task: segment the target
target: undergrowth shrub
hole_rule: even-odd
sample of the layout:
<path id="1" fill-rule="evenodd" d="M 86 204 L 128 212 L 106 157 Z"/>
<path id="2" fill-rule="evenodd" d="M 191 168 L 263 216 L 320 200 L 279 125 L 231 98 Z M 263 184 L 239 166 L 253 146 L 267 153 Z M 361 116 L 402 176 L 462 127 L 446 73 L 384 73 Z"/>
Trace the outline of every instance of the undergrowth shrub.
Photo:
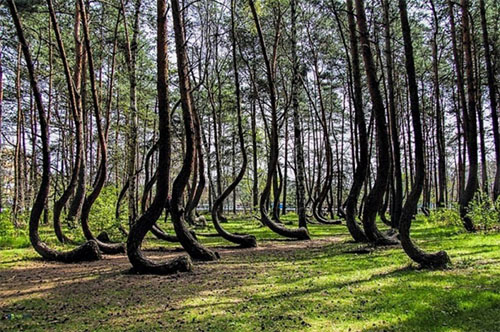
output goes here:
<path id="1" fill-rule="evenodd" d="M 458 208 L 458 206 L 453 206 L 449 208 L 434 209 L 430 211 L 430 214 L 427 220 L 430 223 L 441 225 L 450 226 L 461 226 L 462 224 Z"/>
<path id="2" fill-rule="evenodd" d="M 473 221 L 477 229 L 486 231 L 494 229 L 500 229 L 500 198 L 494 202 L 492 198 L 487 194 L 483 192 L 478 192 L 475 197 L 473 201 L 469 204 L 469 212 L 468 214 Z"/>
<path id="3" fill-rule="evenodd" d="M 89 221 L 90 226 L 95 236 L 97 236 L 100 232 L 105 231 L 109 234 L 111 238 L 117 239 L 123 237 L 119 229 L 120 224 L 125 224 L 128 222 L 128 218 L 126 206 L 127 202 L 125 198 L 122 202 L 122 207 L 120 217 L 117 221 L 115 215 L 115 211 L 117 199 L 119 193 L 119 189 L 111 185 L 109 186 L 105 186 L 96 200 L 90 212 Z"/>
<path id="4" fill-rule="evenodd" d="M 22 248 L 29 247 L 30 243 L 27 230 L 20 228 L 16 228 L 12 222 L 11 217 L 10 211 L 7 210 L 0 212 L 0 248 Z"/>
<path id="5" fill-rule="evenodd" d="M 495 203 L 490 196 L 482 192 L 478 192 L 475 197 L 470 203 L 469 208 L 468 216 L 472 219 L 475 226 L 478 230 L 490 231 L 495 229 L 500 230 L 500 197 Z M 459 208 L 458 204 L 454 204 L 453 207 L 431 210 L 427 222 L 440 225 L 449 226 L 458 226 L 463 227 L 462 221 L 460 217 Z"/>

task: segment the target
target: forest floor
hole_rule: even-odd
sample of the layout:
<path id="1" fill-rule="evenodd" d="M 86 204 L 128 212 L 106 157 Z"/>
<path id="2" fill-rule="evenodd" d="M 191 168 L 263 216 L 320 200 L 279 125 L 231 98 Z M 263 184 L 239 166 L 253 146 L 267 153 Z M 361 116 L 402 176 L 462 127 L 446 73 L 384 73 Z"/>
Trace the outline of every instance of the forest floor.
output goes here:
<path id="1" fill-rule="evenodd" d="M 216 237 L 199 237 L 203 242 L 220 253 L 221 258 L 218 262 L 196 263 L 192 272 L 165 276 L 137 275 L 128 273 L 130 265 L 125 255 L 105 256 L 102 261 L 79 264 L 44 263 L 31 248 L 0 250 L 0 331 L 37 330 L 66 331 L 355 331 L 498 331 L 500 312 L 500 232 L 468 234 L 456 227 L 431 225 L 421 220 L 414 225 L 412 233 L 417 243 L 427 250 L 445 249 L 453 261 L 449 269 L 432 271 L 417 269 L 399 247 L 381 247 L 366 254 L 348 253 L 361 245 L 350 242 L 345 226 L 311 226 L 312 241 L 290 241 L 279 238 L 253 220 L 245 219 L 224 224 L 230 230 L 251 233 L 257 235 L 259 247 L 254 249 L 239 249 Z M 176 245 L 149 239 L 145 247 L 150 258 L 162 260 L 185 254 Z M 214 233 L 210 228 L 201 233 Z"/>

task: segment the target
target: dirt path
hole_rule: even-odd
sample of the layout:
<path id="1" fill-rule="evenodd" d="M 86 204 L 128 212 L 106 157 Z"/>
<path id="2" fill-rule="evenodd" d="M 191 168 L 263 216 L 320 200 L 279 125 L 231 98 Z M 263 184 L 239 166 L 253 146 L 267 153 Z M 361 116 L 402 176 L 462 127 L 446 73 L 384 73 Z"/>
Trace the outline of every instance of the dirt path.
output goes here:
<path id="1" fill-rule="evenodd" d="M 103 308 L 116 307 L 116 312 L 111 310 L 108 314 L 110 319 L 115 315 L 126 316 L 132 314 L 137 315 L 137 307 L 169 308 L 174 311 L 178 302 L 193 294 L 206 290 L 221 292 L 236 288 L 260 272 L 279 261 L 294 261 L 299 254 L 318 252 L 328 245 L 342 241 L 343 237 L 326 237 L 308 241 L 291 241 L 281 240 L 261 241 L 258 248 L 242 249 L 231 247 L 215 247 L 222 257 L 218 262 L 196 263 L 192 273 L 177 274 L 168 276 L 134 275 L 129 274 L 130 265 L 125 255 L 107 256 L 101 261 L 76 264 L 63 264 L 38 260 L 22 261 L 15 267 L 0 270 L 0 317 L 4 320 L 18 319 L 19 328 L 29 327 L 29 322 L 59 324 L 77 318 L 81 324 L 91 324 L 93 317 L 87 311 L 95 311 Z M 148 256 L 156 260 L 166 260 L 186 253 L 177 249 L 159 248 L 147 251 Z M 132 310 L 132 303 L 137 305 Z"/>

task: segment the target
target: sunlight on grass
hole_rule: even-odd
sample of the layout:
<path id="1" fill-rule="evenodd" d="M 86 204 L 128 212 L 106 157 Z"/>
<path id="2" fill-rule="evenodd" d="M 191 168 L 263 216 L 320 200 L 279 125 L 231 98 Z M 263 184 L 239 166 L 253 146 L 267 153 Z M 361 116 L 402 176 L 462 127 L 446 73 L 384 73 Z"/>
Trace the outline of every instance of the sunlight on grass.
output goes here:
<path id="1" fill-rule="evenodd" d="M 351 242 L 344 226 L 311 226 L 312 242 L 282 241 L 255 220 L 242 218 L 223 224 L 228 230 L 253 234 L 260 240 L 260 247 L 254 250 L 239 250 L 219 237 L 202 236 L 214 233 L 213 228 L 199 230 L 201 241 L 208 246 L 220 248 L 222 259 L 218 262 L 196 264 L 193 273 L 168 276 L 142 276 L 122 274 L 130 267 L 125 257 L 107 257 L 104 261 L 79 265 L 68 265 L 41 262 L 31 248 L 0 250 L 0 278 L 10 282 L 0 287 L 0 315 L 30 313 L 26 318 L 0 320 L 0 330 L 38 330 L 73 331 L 88 330 L 111 331 L 117 330 L 138 331 L 170 330 L 181 331 L 468 331 L 497 331 L 500 314 L 500 233 L 468 234 L 455 227 L 437 226 L 419 221 L 413 227 L 412 236 L 427 251 L 446 249 L 453 261 L 450 269 L 433 271 L 415 269 L 400 247 L 380 248 L 369 254 L 350 254 L 345 251 L 361 246 Z M 145 249 L 166 249 L 149 253 L 156 255 L 179 254 L 168 250 L 178 248 L 179 244 L 162 242 L 148 235 Z M 162 225 L 166 231 L 173 232 L 170 226 Z"/>

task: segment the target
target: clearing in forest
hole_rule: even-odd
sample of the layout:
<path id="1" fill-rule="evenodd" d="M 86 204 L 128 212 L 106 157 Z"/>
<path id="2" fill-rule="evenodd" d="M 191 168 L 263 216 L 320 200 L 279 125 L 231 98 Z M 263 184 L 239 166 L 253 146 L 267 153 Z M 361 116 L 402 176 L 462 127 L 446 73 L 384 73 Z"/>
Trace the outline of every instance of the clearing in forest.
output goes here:
<path id="1" fill-rule="evenodd" d="M 206 237 L 201 241 L 220 252 L 221 261 L 195 264 L 193 272 L 164 276 L 128 274 L 130 264 L 124 255 L 106 257 L 101 261 L 79 264 L 50 263 L 39 260 L 32 249 L 1 250 L 0 273 L 0 330 L 116 331 L 349 331 L 497 331 L 500 312 L 500 233 L 470 235 L 457 228 L 436 227 L 421 221 L 415 224 L 415 239 L 427 249 L 444 248 L 450 253 L 454 263 L 448 270 L 416 270 L 400 247 L 381 247 L 367 254 L 353 254 L 347 252 L 361 246 L 350 242 L 344 226 L 312 226 L 313 241 L 290 241 L 276 238 L 266 229 L 248 221 L 227 223 L 229 229 L 244 229 L 258 236 L 259 248 L 238 249 L 218 238 Z M 146 246 L 148 256 L 162 261 L 184 253 L 175 245 L 148 239 Z"/>

